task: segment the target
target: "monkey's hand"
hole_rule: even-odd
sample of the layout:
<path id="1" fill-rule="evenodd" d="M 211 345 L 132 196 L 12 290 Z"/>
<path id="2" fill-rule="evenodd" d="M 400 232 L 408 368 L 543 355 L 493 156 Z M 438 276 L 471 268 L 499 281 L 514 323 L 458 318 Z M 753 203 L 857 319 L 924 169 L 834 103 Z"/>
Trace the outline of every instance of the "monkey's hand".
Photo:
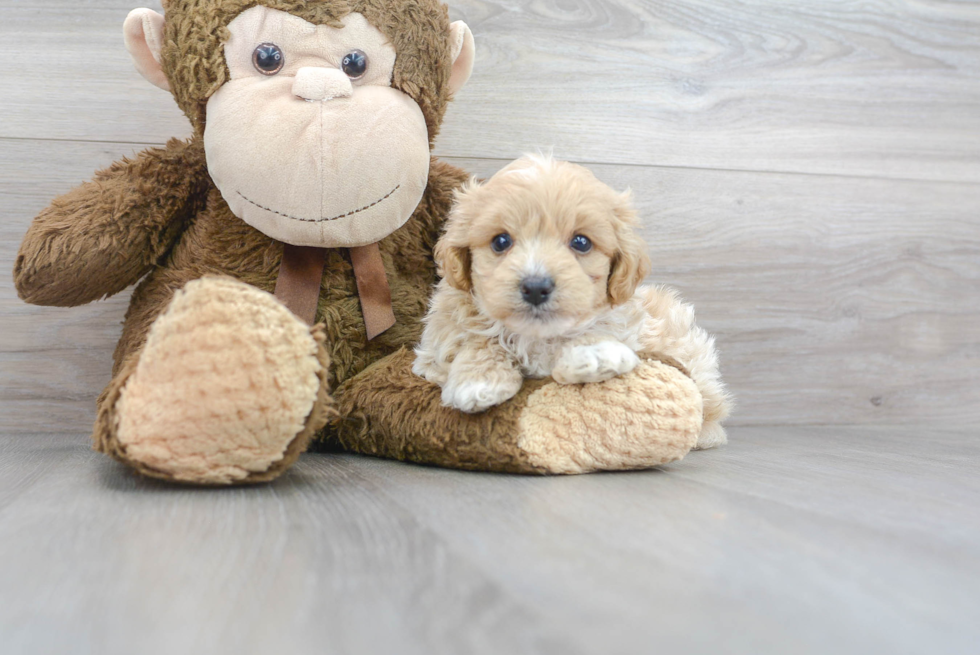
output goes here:
<path id="1" fill-rule="evenodd" d="M 71 306 L 82 304 L 114 294 L 139 280 L 170 248 L 188 220 L 202 208 L 210 185 L 201 139 L 186 141 L 173 139 L 163 148 L 146 149 L 133 159 L 125 158 L 97 173 L 92 181 L 85 183 L 56 199 L 34 219 L 20 248 L 14 270 L 14 279 L 18 294 L 25 301 L 38 305 Z"/>
<path id="2" fill-rule="evenodd" d="M 631 372 L 599 383 L 563 385 L 548 379 L 527 379 L 515 396 L 480 413 L 463 413 L 442 403 L 443 389 L 411 373 L 413 354 L 403 349 L 377 362 L 344 383 L 334 393 L 339 413 L 324 435 L 328 448 L 337 446 L 363 453 L 456 468 L 531 473 L 581 473 L 589 471 L 649 468 L 682 458 L 696 443 L 702 426 L 702 397 L 696 385 L 683 371 L 655 357 L 644 358 Z"/>

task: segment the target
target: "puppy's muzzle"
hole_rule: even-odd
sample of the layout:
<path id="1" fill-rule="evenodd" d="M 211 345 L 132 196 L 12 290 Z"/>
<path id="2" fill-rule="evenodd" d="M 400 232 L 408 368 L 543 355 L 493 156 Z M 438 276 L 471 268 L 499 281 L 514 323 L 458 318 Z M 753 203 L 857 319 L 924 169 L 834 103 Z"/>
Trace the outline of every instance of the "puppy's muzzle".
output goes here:
<path id="1" fill-rule="evenodd" d="M 520 286 L 520 291 L 524 302 L 536 307 L 541 305 L 549 300 L 555 288 L 555 282 L 549 277 L 530 277 L 522 280 Z"/>

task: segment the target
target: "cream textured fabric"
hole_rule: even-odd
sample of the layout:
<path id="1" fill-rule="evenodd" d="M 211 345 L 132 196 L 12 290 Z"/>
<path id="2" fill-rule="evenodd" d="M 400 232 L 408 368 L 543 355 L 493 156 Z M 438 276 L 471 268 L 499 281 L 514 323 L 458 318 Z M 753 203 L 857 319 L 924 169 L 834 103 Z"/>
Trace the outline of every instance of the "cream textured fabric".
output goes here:
<path id="1" fill-rule="evenodd" d="M 531 394 L 519 421 L 521 437 L 517 446 L 527 453 L 532 464 L 546 469 L 551 473 L 584 473 L 599 470 L 632 469 L 655 466 L 680 459 L 695 445 L 702 425 L 702 399 L 694 382 L 679 370 L 658 361 L 642 361 L 631 374 L 605 381 L 601 384 L 571 385 L 548 384 Z"/>
<path id="2" fill-rule="evenodd" d="M 222 484 L 245 478 L 251 472 L 261 472 L 283 457 L 286 448 L 303 429 L 319 390 L 317 345 L 307 326 L 267 293 L 230 278 L 205 277 L 188 283 L 154 324 L 133 376 L 128 380 L 117 403 L 118 439 L 130 458 L 178 479 Z"/>
<path id="3" fill-rule="evenodd" d="M 430 158 L 428 134 L 422 112 L 412 98 L 390 86 L 396 53 L 385 37 L 360 14 L 348 14 L 341 28 L 312 24 L 288 13 L 257 6 L 243 12 L 228 25 L 231 36 L 224 49 L 231 77 L 208 101 L 204 140 L 209 173 L 233 213 L 270 237 L 298 246 L 349 247 L 372 244 L 398 229 L 414 212 L 426 187 Z M 273 76 L 263 75 L 253 67 L 252 52 L 262 43 L 276 44 L 284 55 L 283 69 Z M 356 48 L 366 54 L 369 62 L 364 76 L 351 81 L 339 71 L 343 57 Z"/>

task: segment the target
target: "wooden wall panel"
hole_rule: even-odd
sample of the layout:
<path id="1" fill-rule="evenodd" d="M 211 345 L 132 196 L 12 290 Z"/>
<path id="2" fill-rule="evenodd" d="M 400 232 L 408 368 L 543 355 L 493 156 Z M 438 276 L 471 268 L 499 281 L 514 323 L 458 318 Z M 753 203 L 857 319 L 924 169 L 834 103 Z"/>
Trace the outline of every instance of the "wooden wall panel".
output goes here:
<path id="1" fill-rule="evenodd" d="M 725 374 L 740 400 L 734 423 L 980 423 L 980 263 L 980 4 L 900 1 L 772 3 L 768 2 L 592 0 L 548 1 L 454 1 L 450 15 L 469 21 L 478 41 L 477 71 L 449 112 L 436 151 L 484 176 L 512 157 L 539 146 L 553 146 L 556 156 L 587 163 L 614 186 L 634 188 L 655 263 L 654 278 L 680 287 L 720 342 Z M 0 271 L 9 271 L 26 223 L 48 200 L 119 156 L 189 130 L 172 100 L 136 75 L 121 44 L 120 25 L 131 5 L 125 0 L 38 0 L 28 3 L 0 0 L 0 39 L 18 44 L 5 57 L 5 91 L 0 101 Z M 8 272 L 0 275 L 0 400 L 0 430 L 79 430 L 91 423 L 93 398 L 105 381 L 128 295 L 74 310 L 27 307 L 15 298 Z"/>
<path id="2" fill-rule="evenodd" d="M 677 286 L 697 308 L 701 324 L 718 335 L 725 374 L 739 401 L 732 424 L 902 423 L 980 425 L 980 218 L 980 187 L 968 184 L 859 179 L 844 177 L 601 165 L 592 167 L 603 180 L 617 188 L 632 187 L 654 263 L 651 280 Z M 0 340 L 0 399 L 10 407 L 0 418 L 0 430 L 87 430 L 95 397 L 107 380 L 111 356 L 128 294 L 81 308 L 36 308 L 18 301 L 7 273 L 0 280 L 0 314 L 5 318 Z M 134 145 L 9 141 L 10 160 L 0 160 L 0 192 L 8 200 L 0 210 L 0 261 L 9 272 L 19 240 L 31 217 L 52 197 L 118 156 L 132 153 Z M 493 173 L 503 161 L 452 159 L 455 163 L 483 177 Z"/>
<path id="3" fill-rule="evenodd" d="M 723 0 L 656 2 L 649 0 L 465 0 L 451 3 L 451 16 L 469 21 L 478 45 L 476 73 L 449 113 L 437 148 L 442 155 L 511 158 L 530 148 L 554 146 L 569 157 L 580 161 L 767 171 L 819 172 L 954 181 L 980 181 L 980 6 L 974 3 L 891 1 L 730 2 Z M 144 82 L 132 68 L 121 42 L 121 23 L 132 4 L 127 0 L 106 0 L 81 4 L 61 2 L 3 5 L 0 38 L 19 46 L 5 56 L 5 92 L 0 99 L 0 137 L 156 142 L 188 132 L 188 124 L 167 94 Z"/>

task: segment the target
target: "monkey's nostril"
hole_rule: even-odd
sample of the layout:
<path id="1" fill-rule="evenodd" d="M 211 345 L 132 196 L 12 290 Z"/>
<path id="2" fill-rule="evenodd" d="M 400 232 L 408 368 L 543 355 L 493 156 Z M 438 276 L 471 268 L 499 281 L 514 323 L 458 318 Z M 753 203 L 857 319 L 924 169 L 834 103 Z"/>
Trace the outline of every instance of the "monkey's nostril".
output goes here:
<path id="1" fill-rule="evenodd" d="M 533 306 L 538 306 L 546 302 L 554 290 L 555 286 L 554 282 L 551 278 L 537 277 L 522 279 L 520 290 L 524 301 Z"/>

